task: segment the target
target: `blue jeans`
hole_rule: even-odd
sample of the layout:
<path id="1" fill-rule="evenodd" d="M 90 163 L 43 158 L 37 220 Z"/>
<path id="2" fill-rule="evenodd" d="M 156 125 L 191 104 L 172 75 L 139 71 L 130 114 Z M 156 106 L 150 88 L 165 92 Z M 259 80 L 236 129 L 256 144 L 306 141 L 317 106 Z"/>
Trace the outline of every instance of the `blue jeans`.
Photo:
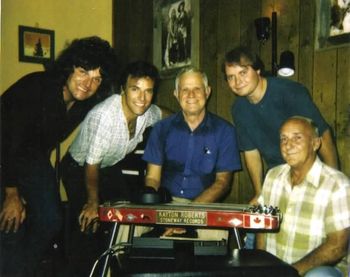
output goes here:
<path id="1" fill-rule="evenodd" d="M 304 276 L 305 277 L 341 277 L 343 276 L 341 272 L 337 268 L 329 266 L 321 266 L 314 268 L 307 272 Z"/>
<path id="2" fill-rule="evenodd" d="M 21 195 L 25 200 L 26 218 L 20 227 L 17 233 L 11 232 L 7 234 L 4 232 L 1 233 L 1 269 L 4 276 L 33 276 L 45 252 L 55 236 L 57 235 L 61 228 L 62 222 L 61 204 L 60 200 L 59 189 L 56 184 L 55 177 L 55 171 L 51 165 L 48 157 L 44 155 L 36 154 L 36 156 L 24 161 L 17 161 L 20 169 L 17 176 L 19 183 L 18 189 Z"/>
<path id="3" fill-rule="evenodd" d="M 254 233 L 247 233 L 246 235 L 244 249 L 255 249 L 255 244 L 256 234 Z"/>

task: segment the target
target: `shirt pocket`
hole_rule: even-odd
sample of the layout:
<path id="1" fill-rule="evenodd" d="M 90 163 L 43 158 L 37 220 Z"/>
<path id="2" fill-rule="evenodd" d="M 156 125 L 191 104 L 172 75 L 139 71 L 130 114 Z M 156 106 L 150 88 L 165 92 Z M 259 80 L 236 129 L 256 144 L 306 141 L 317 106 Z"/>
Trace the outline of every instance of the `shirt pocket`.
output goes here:
<path id="1" fill-rule="evenodd" d="M 199 161 L 197 170 L 202 174 L 208 174 L 212 173 L 215 167 L 215 159 L 214 155 L 209 154 L 205 154 L 203 155 L 202 155 Z"/>

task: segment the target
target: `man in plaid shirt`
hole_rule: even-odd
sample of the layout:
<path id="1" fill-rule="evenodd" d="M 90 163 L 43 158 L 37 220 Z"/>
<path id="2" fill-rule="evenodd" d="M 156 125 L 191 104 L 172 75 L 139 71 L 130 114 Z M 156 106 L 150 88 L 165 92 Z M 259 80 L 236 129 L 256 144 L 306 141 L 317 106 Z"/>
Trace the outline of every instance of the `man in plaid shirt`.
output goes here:
<path id="1" fill-rule="evenodd" d="M 310 119 L 296 116 L 287 120 L 280 129 L 280 145 L 281 153 L 286 163 L 271 169 L 265 178 L 262 193 L 259 199 L 259 204 L 277 206 L 284 216 L 278 233 L 260 233 L 257 238 L 258 248 L 268 251 L 296 268 L 301 276 L 313 277 L 326 276 L 347 276 L 347 265 L 346 258 L 350 229 L 350 180 L 342 173 L 326 165 L 318 158 L 317 153 L 321 143 L 317 128 Z"/>

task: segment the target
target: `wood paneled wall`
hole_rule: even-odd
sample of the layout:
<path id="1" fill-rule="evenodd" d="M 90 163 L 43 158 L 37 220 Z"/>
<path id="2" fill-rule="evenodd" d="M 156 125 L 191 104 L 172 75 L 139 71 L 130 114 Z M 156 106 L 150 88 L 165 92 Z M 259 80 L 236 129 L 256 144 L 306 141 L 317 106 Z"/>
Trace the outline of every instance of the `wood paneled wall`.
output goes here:
<path id="1" fill-rule="evenodd" d="M 291 50 L 295 56 L 296 73 L 291 79 L 301 82 L 308 88 L 315 102 L 330 125 L 333 129 L 343 171 L 350 177 L 350 134 L 346 137 L 346 131 L 349 124 L 350 102 L 350 46 L 319 50 L 314 49 L 315 32 L 316 0 L 198 0 L 200 5 L 200 66 L 208 75 L 213 92 L 208 105 L 208 109 L 232 122 L 230 108 L 235 97 L 229 90 L 221 72 L 221 63 L 226 52 L 239 45 L 248 45 L 260 55 L 267 69 L 271 68 L 271 39 L 264 44 L 260 44 L 256 38 L 254 19 L 264 16 L 271 17 L 273 11 L 277 11 L 277 51 L 278 55 L 285 50 Z M 147 0 L 115 0 L 115 46 L 124 62 L 140 58 L 152 61 L 153 23 L 151 2 Z M 245 170 L 235 175 L 232 190 L 226 201 L 237 203 L 245 203 L 251 198 L 253 190 Z M 157 102 L 174 110 L 179 109 L 173 95 L 174 79 L 163 79 L 160 85 Z"/>

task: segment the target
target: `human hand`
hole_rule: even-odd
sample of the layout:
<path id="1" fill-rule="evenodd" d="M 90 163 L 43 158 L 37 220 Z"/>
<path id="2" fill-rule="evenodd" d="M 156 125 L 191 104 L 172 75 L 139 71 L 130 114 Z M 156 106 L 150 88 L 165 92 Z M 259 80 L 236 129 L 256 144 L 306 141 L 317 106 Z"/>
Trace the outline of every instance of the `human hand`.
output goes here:
<path id="1" fill-rule="evenodd" d="M 0 230 L 9 233 L 10 231 L 17 232 L 19 227 L 23 222 L 26 217 L 26 212 L 23 199 L 21 199 L 18 193 L 17 188 L 6 188 L 6 194 L 5 198 L 0 215 Z"/>
<path id="2" fill-rule="evenodd" d="M 176 228 L 172 227 L 170 228 L 166 228 L 165 233 L 164 231 L 163 236 L 169 236 L 185 234 L 186 233 L 186 229 L 184 228 Z"/>
<path id="3" fill-rule="evenodd" d="M 95 233 L 97 230 L 99 225 L 98 208 L 98 204 L 96 203 L 86 203 L 83 207 L 83 208 L 79 216 L 79 220 L 80 228 L 81 232 L 89 231 L 91 228 L 92 233 Z"/>
<path id="4" fill-rule="evenodd" d="M 249 204 L 255 206 L 259 205 L 258 199 L 259 197 L 259 195 L 255 195 L 249 202 Z"/>

